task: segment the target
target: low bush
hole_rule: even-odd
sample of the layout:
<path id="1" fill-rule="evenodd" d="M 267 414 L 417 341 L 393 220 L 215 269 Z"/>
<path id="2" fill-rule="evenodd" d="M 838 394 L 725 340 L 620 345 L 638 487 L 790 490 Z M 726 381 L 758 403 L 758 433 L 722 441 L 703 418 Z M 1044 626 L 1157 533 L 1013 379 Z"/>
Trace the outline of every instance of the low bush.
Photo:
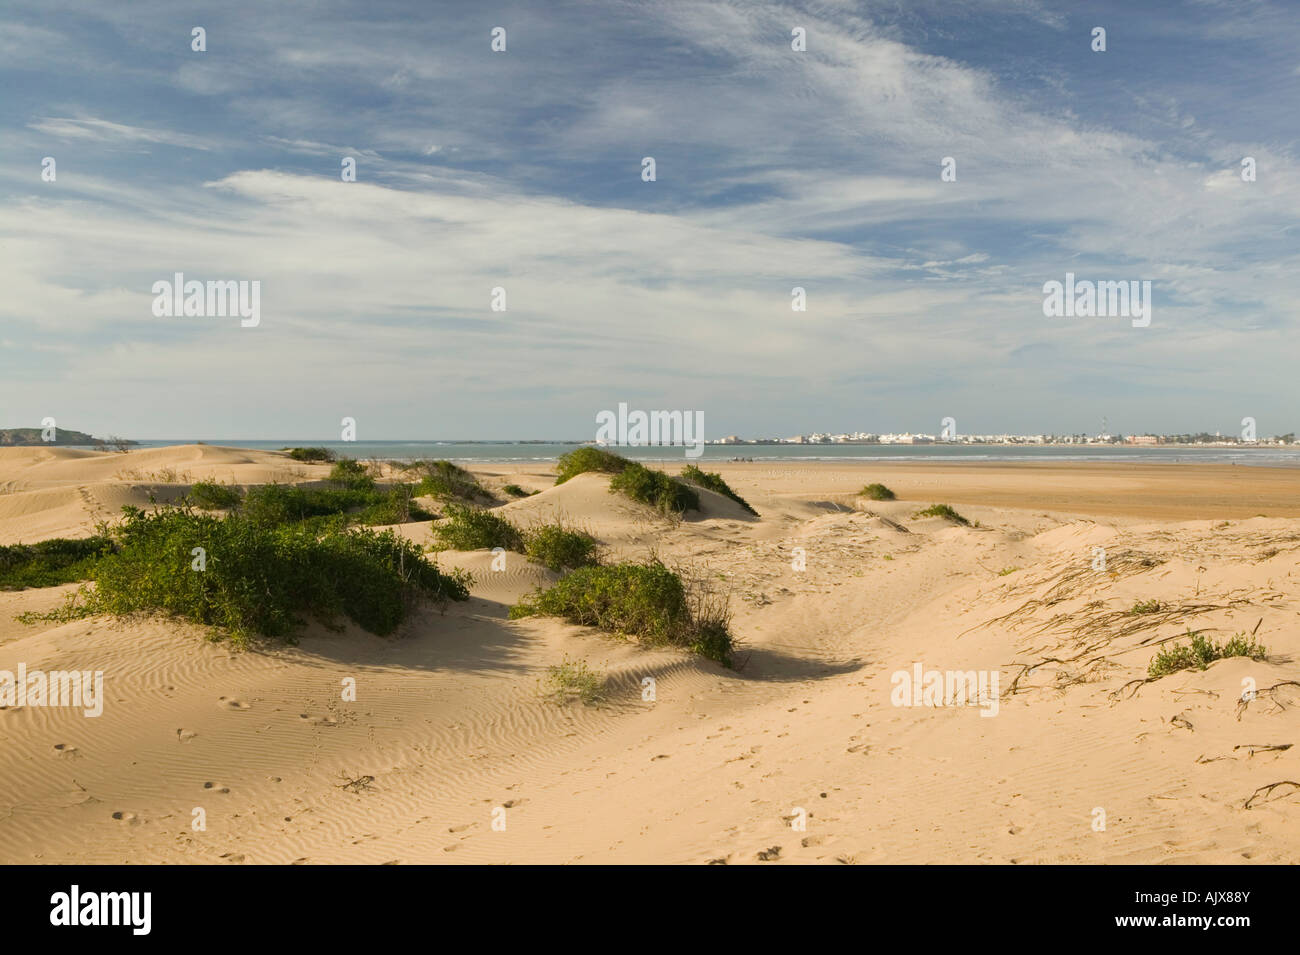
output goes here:
<path id="1" fill-rule="evenodd" d="M 524 553 L 529 559 L 557 572 L 570 569 L 599 564 L 599 543 L 595 537 L 585 532 L 568 529 L 559 521 L 537 526 L 524 531 Z"/>
<path id="2" fill-rule="evenodd" d="M 323 534 L 303 525 L 264 525 L 235 514 L 222 518 L 168 506 L 149 513 L 128 506 L 124 523 L 110 532 L 115 551 L 100 558 L 94 569 L 94 590 L 83 589 L 81 612 L 122 615 L 142 611 L 170 613 L 214 628 L 242 645 L 254 636 L 289 637 L 308 615 L 328 624 L 343 615 L 376 635 L 391 634 L 417 599 L 429 599 L 441 606 L 452 600 L 468 600 L 467 576 L 443 573 L 423 557 L 417 545 L 390 532 L 329 528 Z"/>
<path id="3" fill-rule="evenodd" d="M 404 484 L 385 490 L 374 488 L 305 488 L 289 485 L 270 484 L 250 488 L 239 509 L 239 513 L 254 523 L 270 526 L 307 522 L 317 526 L 328 523 L 345 523 L 349 521 L 370 525 L 392 524 L 431 519 L 432 515 L 412 501 L 412 489 Z"/>
<path id="4" fill-rule="evenodd" d="M 421 475 L 416 491 L 417 495 L 432 496 L 441 500 L 459 500 L 472 503 L 492 500 L 492 495 L 466 470 L 447 460 L 423 460 L 414 463 L 410 466 Z"/>
<path id="5" fill-rule="evenodd" d="M 112 550 L 112 542 L 108 537 L 100 535 L 82 539 L 55 538 L 29 545 L 19 544 L 0 547 L 0 590 L 11 590 L 32 587 L 47 587 L 91 579 L 95 565 L 100 558 Z"/>
<path id="6" fill-rule="evenodd" d="M 687 465 L 681 472 L 682 478 L 696 485 L 723 495 L 737 503 L 746 511 L 754 516 L 758 516 L 758 512 L 751 506 L 727 484 L 720 474 L 713 472 L 705 472 L 694 465 Z"/>
<path id="7" fill-rule="evenodd" d="M 621 472 L 632 463 L 624 457 L 594 446 L 583 446 L 567 452 L 559 457 L 557 464 L 558 477 L 555 483 L 559 485 L 581 473 L 594 472 L 617 474 Z"/>
<path id="8" fill-rule="evenodd" d="M 534 615 L 558 616 L 576 624 L 596 627 L 611 633 L 638 638 L 649 644 L 664 644 L 685 648 L 729 666 L 734 645 L 725 600 L 713 596 L 698 586 L 690 590 L 679 575 L 654 559 L 644 563 L 625 563 L 578 568 L 548 589 L 538 591 L 509 610 L 512 620 Z"/>
<path id="9" fill-rule="evenodd" d="M 1149 664 L 1148 678 L 1155 679 L 1186 669 L 1204 670 L 1212 661 L 1231 657 L 1246 657 L 1259 661 L 1266 659 L 1267 649 L 1243 633 L 1239 633 L 1221 645 L 1200 633 L 1188 630 L 1187 635 L 1190 639 L 1189 645 L 1175 644 L 1161 649 Z"/>
<path id="10" fill-rule="evenodd" d="M 524 538 L 522 532 L 508 520 L 490 511 L 475 509 L 462 504 L 450 504 L 447 508 L 448 520 L 444 523 L 433 526 L 431 530 L 435 540 L 442 547 L 463 551 L 501 547 L 505 549 L 520 552 L 524 552 Z"/>
<path id="11" fill-rule="evenodd" d="M 865 486 L 859 496 L 864 496 L 871 500 L 882 501 L 894 500 L 896 497 L 895 493 L 888 487 L 880 483 L 872 483 Z"/>
<path id="12" fill-rule="evenodd" d="M 369 490 L 374 488 L 375 481 L 368 468 L 364 463 L 348 458 L 344 458 L 337 461 L 332 468 L 328 479 L 331 483 L 343 488 L 351 490 Z"/>
<path id="13" fill-rule="evenodd" d="M 626 495 L 636 501 L 652 506 L 666 514 L 681 514 L 687 510 L 699 510 L 699 496 L 695 489 L 659 471 L 650 469 L 636 462 L 627 462 L 626 466 L 610 480 L 610 488 Z"/>
<path id="14" fill-rule="evenodd" d="M 336 457 L 332 450 L 322 447 L 293 447 L 284 449 L 293 460 L 305 463 L 333 463 Z"/>
<path id="15" fill-rule="evenodd" d="M 192 485 L 189 495 L 190 500 L 198 507 L 205 510 L 226 509 L 232 509 L 238 506 L 243 498 L 243 492 L 236 486 L 222 484 L 210 481 L 199 481 Z"/>

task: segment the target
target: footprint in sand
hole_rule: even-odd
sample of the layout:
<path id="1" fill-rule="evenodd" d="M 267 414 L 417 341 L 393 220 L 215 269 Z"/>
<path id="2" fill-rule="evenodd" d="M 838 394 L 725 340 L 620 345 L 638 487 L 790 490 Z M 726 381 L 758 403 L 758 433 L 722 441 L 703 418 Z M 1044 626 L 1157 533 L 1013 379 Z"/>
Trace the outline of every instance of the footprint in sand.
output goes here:
<path id="1" fill-rule="evenodd" d="M 756 854 L 757 860 L 765 862 L 770 861 L 774 861 L 779 858 L 782 850 L 782 846 L 776 845 L 765 850 L 761 850 Z"/>
<path id="2" fill-rule="evenodd" d="M 197 732 L 181 728 L 178 728 L 176 732 L 178 741 L 183 743 L 188 742 L 197 736 Z"/>
<path id="3" fill-rule="evenodd" d="M 139 825 L 140 821 L 135 813 L 127 811 L 117 811 L 112 813 L 112 818 L 127 825 Z"/>
<path id="4" fill-rule="evenodd" d="M 74 757 L 79 756 L 78 748 L 74 745 L 61 743 L 54 745 L 54 749 L 59 756 L 64 757 Z"/>
<path id="5" fill-rule="evenodd" d="M 314 716 L 304 713 L 298 717 L 303 721 L 315 725 L 332 726 L 337 725 L 337 720 L 332 716 Z"/>
<path id="6" fill-rule="evenodd" d="M 204 790 L 225 794 L 229 794 L 230 788 L 213 782 L 209 781 L 203 784 Z"/>
<path id="7" fill-rule="evenodd" d="M 250 708 L 248 704 L 236 698 L 221 696 L 218 701 L 218 705 L 224 709 L 233 710 L 246 710 Z"/>

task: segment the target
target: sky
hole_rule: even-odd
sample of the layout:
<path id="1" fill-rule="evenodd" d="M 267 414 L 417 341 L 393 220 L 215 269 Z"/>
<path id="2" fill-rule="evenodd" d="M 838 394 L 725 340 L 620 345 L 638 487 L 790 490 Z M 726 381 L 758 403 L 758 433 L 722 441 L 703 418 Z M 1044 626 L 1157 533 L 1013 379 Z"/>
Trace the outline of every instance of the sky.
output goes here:
<path id="1" fill-rule="evenodd" d="M 0 25 L 0 427 L 57 426 L 140 439 L 338 439 L 347 416 L 361 439 L 589 439 L 602 409 L 702 411 L 705 435 L 781 436 L 818 431 L 936 431 L 952 416 L 960 433 L 1045 433 L 1110 432 L 1237 432 L 1250 415 L 1261 436 L 1299 431 L 1300 16 L 1291 0 L 1088 1 L 692 2 L 242 2 L 6 0 Z M 237 316 L 155 316 L 153 284 L 181 272 L 186 279 L 260 282 L 260 324 L 244 328 Z M 1117 316 L 1047 317 L 1043 284 L 1078 280 L 1152 282 L 1150 326 Z M 806 311 L 792 310 L 793 288 L 806 290 Z M 343 181 L 343 158 L 355 159 L 356 181 Z M 506 310 L 493 311 L 493 288 L 505 289 Z"/>

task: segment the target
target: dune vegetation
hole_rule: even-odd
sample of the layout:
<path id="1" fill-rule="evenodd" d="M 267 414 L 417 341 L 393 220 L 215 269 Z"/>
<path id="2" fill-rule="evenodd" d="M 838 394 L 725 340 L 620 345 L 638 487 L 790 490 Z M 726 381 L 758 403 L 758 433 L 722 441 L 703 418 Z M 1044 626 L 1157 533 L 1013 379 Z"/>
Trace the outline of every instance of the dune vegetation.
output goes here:
<path id="1" fill-rule="evenodd" d="M 948 504 L 934 504 L 926 508 L 918 511 L 912 515 L 913 519 L 928 517 L 937 517 L 945 519 L 959 525 L 970 526 L 970 521 L 961 515 Z"/>
<path id="2" fill-rule="evenodd" d="M 880 483 L 872 483 L 865 486 L 859 495 L 875 501 L 883 501 L 894 500 L 896 497 L 895 493 L 888 487 Z"/>
<path id="3" fill-rule="evenodd" d="M 562 484 L 581 473 L 594 472 L 617 474 L 624 470 L 631 462 L 626 458 L 603 449 L 591 446 L 583 446 L 561 455 L 558 460 L 556 485 Z"/>
<path id="4" fill-rule="evenodd" d="M 712 491 L 728 498 L 740 505 L 744 510 L 754 516 L 758 516 L 758 512 L 728 485 L 721 475 L 715 472 L 705 472 L 694 465 L 688 465 L 681 471 L 681 477 L 692 484 Z"/>
<path id="5" fill-rule="evenodd" d="M 94 564 L 90 576 L 94 586 L 81 588 L 64 608 L 43 616 L 63 619 L 102 613 L 122 615 L 138 612 L 163 612 L 206 625 L 240 645 L 257 636 L 288 638 L 310 618 L 329 624 L 342 616 L 381 636 L 392 632 L 419 599 L 443 606 L 449 601 L 468 599 L 468 575 L 442 572 L 425 559 L 417 545 L 393 533 L 333 526 L 321 530 L 301 523 L 270 525 L 236 514 L 220 518 L 185 507 L 167 506 L 148 512 L 132 507 L 125 508 L 125 521 L 109 531 L 111 546 Z"/>
<path id="6" fill-rule="evenodd" d="M 701 585 L 689 587 L 679 574 L 654 558 L 642 563 L 629 562 L 578 568 L 548 589 L 538 591 L 510 609 L 510 618 L 516 619 L 537 615 L 556 616 L 576 624 L 595 627 L 615 635 L 635 638 L 647 644 L 681 647 L 730 667 L 734 646 L 726 600 L 704 590 Z"/>
<path id="7" fill-rule="evenodd" d="M 1162 648 L 1152 660 L 1148 668 L 1148 679 L 1156 679 L 1183 670 L 1205 670 L 1212 661 L 1233 657 L 1246 657 L 1260 662 L 1267 657 L 1267 648 L 1258 644 L 1244 633 L 1238 633 L 1221 645 L 1200 632 L 1190 631 L 1186 634 L 1190 641 L 1187 645 L 1175 644 Z"/>
<path id="8" fill-rule="evenodd" d="M 18 544 L 0 547 L 0 590 L 48 587 L 89 579 L 99 558 L 113 549 L 113 543 L 107 536 L 98 535 L 82 539 L 53 538 L 30 545 Z"/>

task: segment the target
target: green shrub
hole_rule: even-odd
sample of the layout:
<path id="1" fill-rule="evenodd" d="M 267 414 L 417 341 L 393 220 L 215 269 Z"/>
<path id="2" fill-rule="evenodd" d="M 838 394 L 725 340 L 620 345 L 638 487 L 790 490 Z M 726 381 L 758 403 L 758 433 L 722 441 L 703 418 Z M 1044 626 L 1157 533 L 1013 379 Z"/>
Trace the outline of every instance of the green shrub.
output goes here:
<path id="1" fill-rule="evenodd" d="M 746 511 L 754 516 L 758 516 L 757 511 L 732 489 L 718 473 L 703 471 L 695 465 L 686 465 L 681 472 L 681 477 L 696 485 L 726 496 L 738 504 Z"/>
<path id="2" fill-rule="evenodd" d="M 970 522 L 947 504 L 936 504 L 912 514 L 913 519 L 925 517 L 941 517 L 960 525 L 969 526 Z"/>
<path id="3" fill-rule="evenodd" d="M 293 460 L 306 463 L 332 463 L 335 459 L 335 454 L 332 450 L 322 447 L 293 447 L 284 449 Z"/>
<path id="4" fill-rule="evenodd" d="M 388 525 L 419 521 L 430 520 L 434 516 L 415 502 L 413 489 L 407 485 L 398 485 L 386 491 L 375 492 L 371 501 L 350 517 L 362 525 Z"/>
<path id="5" fill-rule="evenodd" d="M 880 501 L 894 500 L 896 497 L 895 493 L 888 487 L 880 483 L 872 483 L 865 486 L 859 496 L 864 496 L 871 500 Z"/>
<path id="6" fill-rule="evenodd" d="M 510 483 L 503 486 L 503 490 L 508 494 L 514 497 L 520 498 L 530 496 L 530 492 L 526 491 L 517 484 Z"/>
<path id="7" fill-rule="evenodd" d="M 475 479 L 471 473 L 449 461 L 443 460 L 424 460 L 412 463 L 411 467 L 422 476 L 415 491 L 419 495 L 432 496 L 441 500 L 459 499 L 467 502 L 492 501 L 492 495 Z"/>
<path id="8" fill-rule="evenodd" d="M 596 627 L 611 633 L 638 638 L 649 644 L 680 646 L 729 666 L 734 645 L 725 603 L 701 591 L 691 594 L 679 575 L 655 559 L 643 564 L 627 563 L 578 568 L 547 590 L 539 590 L 509 610 L 512 620 L 533 615 L 559 616 L 575 624 Z"/>
<path id="9" fill-rule="evenodd" d="M 524 553 L 529 559 L 557 572 L 564 570 L 599 564 L 599 544 L 595 537 L 585 532 L 570 530 L 559 521 L 527 529 L 524 533 Z"/>
<path id="10" fill-rule="evenodd" d="M 448 522 L 432 527 L 432 534 L 440 545 L 451 549 L 465 551 L 498 547 L 519 552 L 524 552 L 524 538 L 519 529 L 509 521 L 490 511 L 475 509 L 462 504 L 450 504 L 447 508 Z"/>
<path id="11" fill-rule="evenodd" d="M 190 500 L 198 507 L 206 510 L 225 509 L 233 509 L 239 505 L 243 497 L 242 491 L 237 486 L 230 486 L 210 481 L 199 481 L 192 485 L 189 495 Z"/>
<path id="12" fill-rule="evenodd" d="M 352 490 L 368 490 L 374 488 L 375 482 L 366 465 L 361 462 L 348 458 L 344 458 L 337 461 L 331 470 L 329 477 L 330 482 L 344 488 Z"/>
<path id="13" fill-rule="evenodd" d="M 687 510 L 699 510 L 699 497 L 695 489 L 659 471 L 650 469 L 634 462 L 627 462 L 627 466 L 610 480 L 610 489 L 623 493 L 634 500 L 652 506 L 666 514 L 680 514 Z"/>
<path id="14" fill-rule="evenodd" d="M 161 508 L 149 514 L 128 506 L 124 523 L 111 532 L 117 551 L 100 559 L 94 571 L 95 590 L 84 592 L 85 612 L 121 615 L 139 611 L 162 611 L 217 628 L 239 644 L 255 636 L 289 637 L 306 614 L 327 623 L 343 615 L 375 634 L 391 634 L 417 599 L 431 599 L 441 606 L 450 600 L 468 600 L 467 578 L 460 574 L 444 574 L 423 557 L 418 546 L 392 533 L 332 528 L 321 534 L 303 525 L 266 526 L 236 514 L 221 519 L 182 508 Z M 195 548 L 204 548 L 206 567 L 195 570 Z"/>
<path id="15" fill-rule="evenodd" d="M 559 457 L 557 464 L 557 486 L 579 474 L 589 472 L 597 472 L 618 474 L 631 464 L 629 460 L 621 456 L 594 446 L 583 446 L 567 452 Z"/>
<path id="16" fill-rule="evenodd" d="M 94 566 L 101 557 L 112 550 L 112 543 L 105 535 L 81 539 L 54 538 L 29 545 L 18 544 L 0 547 L 0 590 L 11 590 L 32 587 L 46 587 L 92 579 Z"/>
<path id="17" fill-rule="evenodd" d="M 366 488 L 304 488 L 288 485 L 271 484 L 250 488 L 238 512 L 251 521 L 266 526 L 309 522 L 316 526 L 336 518 L 335 523 L 351 521 L 364 524 L 391 524 L 431 519 L 431 515 L 412 501 L 412 489 L 404 484 L 385 490 Z"/>
<path id="18" fill-rule="evenodd" d="M 1211 662 L 1228 657 L 1248 657 L 1257 661 L 1265 660 L 1267 653 L 1266 647 L 1256 644 L 1252 638 L 1240 632 L 1221 646 L 1200 633 L 1188 630 L 1190 645 L 1185 646 L 1177 644 L 1161 649 L 1149 664 L 1148 673 L 1149 679 L 1155 679 L 1186 669 L 1204 670 Z"/>

